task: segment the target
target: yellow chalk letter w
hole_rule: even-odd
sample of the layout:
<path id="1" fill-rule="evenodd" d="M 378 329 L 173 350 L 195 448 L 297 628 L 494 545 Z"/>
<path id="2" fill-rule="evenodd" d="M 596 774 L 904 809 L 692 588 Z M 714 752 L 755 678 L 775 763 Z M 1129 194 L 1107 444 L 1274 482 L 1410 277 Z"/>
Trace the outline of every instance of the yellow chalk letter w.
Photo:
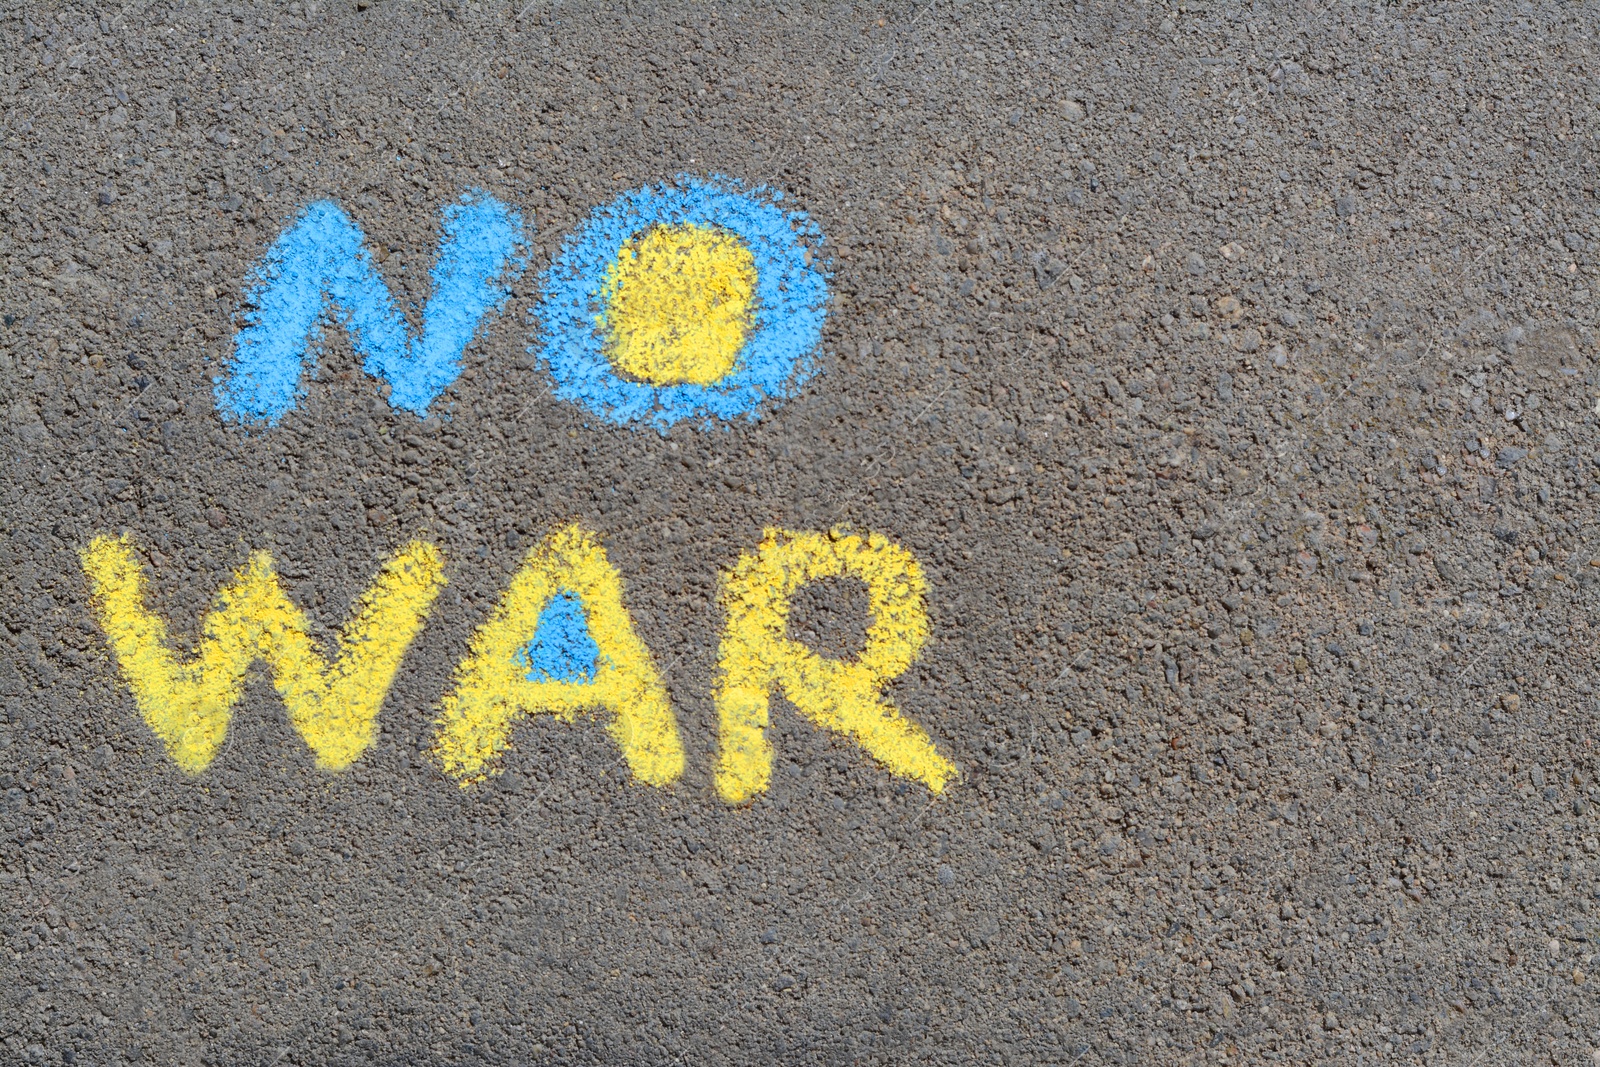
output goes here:
<path id="1" fill-rule="evenodd" d="M 417 634 L 444 580 L 442 557 L 435 546 L 414 541 L 386 563 L 372 586 L 363 594 L 341 638 L 338 656 L 331 665 L 322 658 L 309 634 L 306 618 L 285 595 L 268 552 L 256 552 L 217 596 L 216 606 L 202 621 L 203 634 L 192 660 L 181 664 L 171 648 L 165 623 L 145 606 L 143 575 L 130 539 L 101 536 L 80 553 L 101 624 L 144 719 L 182 770 L 193 775 L 207 767 L 221 746 L 247 670 L 259 658 L 267 663 L 292 723 L 326 770 L 341 770 L 356 760 L 373 741 L 376 717 L 406 649 Z"/>
<path id="2" fill-rule="evenodd" d="M 894 773 L 920 780 L 937 794 L 956 773 L 956 767 L 937 752 L 923 728 L 901 716 L 880 689 L 911 666 L 925 641 L 929 630 L 925 605 L 926 581 L 913 555 L 880 536 L 768 530 L 754 554 L 746 554 L 724 579 L 723 602 L 729 616 L 720 651 L 715 701 L 720 731 L 717 788 L 727 802 L 738 803 L 768 788 L 773 751 L 766 737 L 770 691 L 779 685 L 796 708 L 816 725 L 847 735 Z M 866 584 L 872 617 L 862 653 L 853 661 L 827 660 L 786 635 L 791 596 L 807 582 L 849 575 Z"/>

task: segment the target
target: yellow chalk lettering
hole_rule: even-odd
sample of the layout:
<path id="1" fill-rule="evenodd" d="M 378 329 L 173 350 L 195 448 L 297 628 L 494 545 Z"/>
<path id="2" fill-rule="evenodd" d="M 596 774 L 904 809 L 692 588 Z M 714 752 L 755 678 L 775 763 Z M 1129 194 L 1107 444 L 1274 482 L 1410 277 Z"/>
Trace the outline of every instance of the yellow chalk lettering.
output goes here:
<path id="1" fill-rule="evenodd" d="M 268 553 L 258 551 L 217 595 L 216 606 L 202 621 L 202 635 L 192 660 L 181 664 L 172 650 L 164 621 L 145 606 L 144 578 L 129 538 L 101 536 L 80 553 L 100 621 L 142 716 L 181 769 L 195 775 L 207 767 L 221 746 L 247 670 L 259 658 L 269 666 L 291 722 L 326 770 L 341 770 L 358 758 L 373 741 L 376 717 L 403 656 L 421 626 L 443 582 L 442 557 L 435 546 L 415 541 L 385 563 L 374 583 L 360 598 L 330 666 L 316 649 L 305 617 L 286 596 Z"/>
<path id="2" fill-rule="evenodd" d="M 716 786 L 726 802 L 739 803 L 767 789 L 773 752 L 766 737 L 771 689 L 779 686 L 796 708 L 816 725 L 847 735 L 896 774 L 917 779 L 937 794 L 957 772 L 917 724 L 901 716 L 881 689 L 912 665 L 928 634 L 925 579 L 913 555 L 881 536 L 769 530 L 754 554 L 745 554 L 724 578 L 722 600 L 729 616 L 719 655 L 719 677 L 714 696 L 720 731 Z M 862 653 L 853 661 L 827 660 L 786 635 L 790 598 L 807 582 L 848 575 L 861 579 L 867 587 L 872 618 Z"/>
<path id="3" fill-rule="evenodd" d="M 547 711 L 570 723 L 582 709 L 604 709 L 613 715 L 608 729 L 637 778 L 660 787 L 680 777 L 685 759 L 665 687 L 623 604 L 621 578 L 594 537 L 575 525 L 558 530 L 530 551 L 493 614 L 474 634 L 467 658 L 457 670 L 455 690 L 443 700 L 434 750 L 446 771 L 464 786 L 498 772 L 497 758 L 508 747 L 512 722 L 521 715 Z M 531 665 L 528 647 L 549 618 L 547 611 L 558 596 L 575 599 L 577 638 L 592 659 L 582 680 L 540 672 Z"/>

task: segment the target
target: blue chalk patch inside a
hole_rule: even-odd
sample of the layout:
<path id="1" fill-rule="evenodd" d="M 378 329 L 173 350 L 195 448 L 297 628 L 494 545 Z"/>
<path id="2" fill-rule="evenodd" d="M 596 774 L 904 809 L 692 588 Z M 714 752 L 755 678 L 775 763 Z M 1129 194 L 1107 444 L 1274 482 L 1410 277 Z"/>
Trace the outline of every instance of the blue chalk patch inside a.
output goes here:
<path id="1" fill-rule="evenodd" d="M 527 668 L 527 679 L 536 682 L 593 683 L 598 671 L 600 650 L 590 634 L 586 617 L 580 602 L 571 593 L 563 592 L 554 596 L 539 616 L 532 639 L 517 654 L 517 663 Z"/>

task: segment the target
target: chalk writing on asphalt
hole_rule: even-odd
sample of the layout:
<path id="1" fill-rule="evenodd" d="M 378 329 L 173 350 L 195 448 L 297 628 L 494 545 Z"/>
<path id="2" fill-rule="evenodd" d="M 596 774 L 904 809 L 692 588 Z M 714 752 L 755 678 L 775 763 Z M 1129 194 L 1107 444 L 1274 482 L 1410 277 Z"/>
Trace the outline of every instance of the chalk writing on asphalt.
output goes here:
<path id="1" fill-rule="evenodd" d="M 326 771 L 344 770 L 371 746 L 384 699 L 446 578 L 446 562 L 436 546 L 414 541 L 389 558 L 355 606 L 331 660 L 319 652 L 307 618 L 285 593 L 269 553 L 255 552 L 217 592 L 187 659 L 148 599 L 137 547 L 130 537 L 101 536 L 80 552 L 95 612 L 139 713 L 179 769 L 200 775 L 219 753 L 249 669 L 259 660 L 269 669 L 292 724 Z M 719 719 L 717 790 L 728 803 L 742 803 L 766 791 L 773 755 L 766 735 L 771 694 L 781 691 L 807 721 L 850 739 L 889 772 L 941 792 L 958 772 L 919 725 L 900 712 L 885 689 L 914 663 L 929 634 L 922 569 L 910 552 L 876 533 L 771 531 L 723 574 L 721 602 L 726 614 L 713 697 Z M 492 614 L 479 626 L 437 712 L 432 750 L 442 771 L 465 788 L 495 775 L 513 755 L 512 728 L 521 717 L 549 713 L 571 723 L 587 712 L 604 718 L 605 728 L 637 780 L 662 787 L 681 777 L 685 759 L 677 719 L 656 662 L 627 609 L 623 579 L 594 532 L 570 524 L 554 530 L 528 553 Z M 864 650 L 852 660 L 826 659 L 788 635 L 788 604 L 807 582 L 854 576 L 866 585 L 871 616 Z"/>
<path id="2" fill-rule="evenodd" d="M 544 277 L 544 298 L 535 313 L 543 334 L 532 350 L 550 367 L 557 395 L 618 423 L 643 422 L 663 429 L 679 420 L 702 421 L 758 418 L 766 403 L 789 395 L 815 371 L 813 352 L 820 339 L 828 295 L 826 276 L 812 261 L 821 233 L 803 213 L 781 209 L 782 192 L 745 189 L 726 179 L 701 180 L 684 177 L 675 184 L 640 189 L 599 208 L 564 245 Z"/>
<path id="3" fill-rule="evenodd" d="M 597 209 L 561 246 L 543 277 L 534 351 L 549 370 L 556 395 L 618 424 L 656 427 L 756 418 L 812 376 L 829 294 L 819 229 L 804 213 L 783 206 L 784 193 L 723 178 L 680 178 L 634 190 Z M 773 752 L 767 737 L 771 696 L 780 691 L 812 725 L 847 737 L 889 771 L 940 792 L 958 773 L 920 725 L 901 713 L 885 690 L 913 664 L 929 634 L 925 579 L 913 554 L 877 533 L 771 531 L 724 574 L 721 604 L 726 614 L 713 697 L 718 719 L 717 790 L 730 804 L 748 801 L 769 788 Z M 329 772 L 348 767 L 371 745 L 384 698 L 446 577 L 438 548 L 415 541 L 388 560 L 356 606 L 331 660 L 319 652 L 306 617 L 288 598 L 268 553 L 258 552 L 221 588 L 186 660 L 148 599 L 135 544 L 128 536 L 97 538 L 80 553 L 96 613 L 141 716 L 181 770 L 199 775 L 218 754 L 250 666 L 266 663 L 294 727 Z M 336 204 L 321 200 L 301 210 L 252 271 L 232 356 L 213 385 L 223 416 L 245 426 L 272 426 L 297 405 L 330 323 L 342 325 L 368 374 L 387 383 L 390 404 L 421 415 L 460 374 L 463 352 L 527 266 L 530 250 L 521 214 L 480 190 L 444 207 L 431 293 L 415 336 L 373 263 L 362 229 Z M 598 716 L 637 780 L 659 788 L 678 780 L 686 762 L 678 724 L 661 672 L 626 607 L 624 583 L 594 532 L 572 525 L 556 529 L 529 552 L 491 616 L 479 626 L 437 710 L 432 750 L 443 772 L 465 788 L 500 773 L 514 746 L 513 725 L 529 715 Z M 866 584 L 872 616 L 863 652 L 850 661 L 823 658 L 787 634 L 788 604 L 805 583 L 848 575 Z"/>
<path id="4" fill-rule="evenodd" d="M 237 333 L 233 356 L 216 384 L 217 403 L 223 414 L 246 423 L 276 423 L 299 401 L 304 373 L 314 373 L 324 323 L 333 318 L 346 329 L 367 373 L 390 384 L 390 404 L 419 414 L 460 374 L 462 353 L 487 313 L 502 306 L 527 260 L 521 216 L 484 192 L 473 191 L 445 209 L 437 261 L 431 275 L 432 295 L 423 312 L 423 333 L 414 339 L 366 250 L 363 231 L 334 203 L 322 200 L 307 207 L 269 249 L 247 284 L 245 326 Z"/>
<path id="5" fill-rule="evenodd" d="M 814 373 L 828 297 L 827 275 L 817 260 L 823 237 L 805 213 L 784 208 L 782 191 L 746 187 L 731 179 L 681 176 L 673 182 L 634 190 L 593 211 L 578 231 L 565 240 L 543 278 L 532 351 L 549 371 L 555 394 L 613 422 L 665 428 L 683 419 L 697 423 L 758 418 L 772 403 L 790 395 Z M 490 313 L 501 309 L 529 258 L 523 216 L 485 192 L 472 190 L 443 210 L 441 236 L 420 334 L 414 336 L 368 252 L 364 232 L 336 203 L 321 200 L 303 209 L 250 272 L 234 350 L 214 384 L 218 410 L 241 426 L 272 426 L 298 405 L 307 375 L 316 376 L 326 324 L 343 326 L 366 373 L 388 385 L 391 405 L 421 415 L 460 374 L 464 352 Z"/>
<path id="6" fill-rule="evenodd" d="M 342 636 L 338 655 L 330 664 L 316 649 L 304 614 L 287 598 L 268 553 L 257 551 L 217 594 L 215 607 L 204 619 L 193 657 L 180 662 L 163 620 L 147 606 L 142 572 L 130 538 L 96 538 L 81 554 L 100 622 L 142 716 L 180 768 L 192 774 L 205 770 L 221 747 L 248 668 L 259 659 L 268 664 L 293 725 L 327 770 L 340 770 L 354 762 L 373 741 L 377 714 L 401 661 L 444 581 L 442 557 L 435 547 L 415 541 L 385 563 L 376 581 L 361 598 Z"/>
<path id="7" fill-rule="evenodd" d="M 665 785 L 680 776 L 685 761 L 676 723 L 657 669 L 623 605 L 621 578 L 595 539 L 574 525 L 558 531 L 530 552 L 492 616 L 476 632 L 467 658 L 457 672 L 457 686 L 444 702 L 435 749 L 447 773 L 465 783 L 482 778 L 508 742 L 512 719 L 535 711 L 553 713 L 569 721 L 582 709 L 606 710 L 611 716 L 609 730 L 636 777 L 653 785 Z"/>

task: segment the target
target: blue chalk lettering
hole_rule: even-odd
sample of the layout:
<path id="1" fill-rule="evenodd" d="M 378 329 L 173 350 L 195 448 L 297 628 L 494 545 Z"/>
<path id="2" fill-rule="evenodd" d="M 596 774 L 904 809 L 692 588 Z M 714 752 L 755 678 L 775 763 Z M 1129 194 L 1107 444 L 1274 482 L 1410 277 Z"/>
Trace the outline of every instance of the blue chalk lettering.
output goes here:
<path id="1" fill-rule="evenodd" d="M 703 179 L 685 175 L 672 184 L 649 186 L 621 195 L 610 204 L 594 210 L 585 224 L 564 242 L 545 276 L 543 302 L 534 310 L 544 336 L 532 350 L 551 368 L 557 398 L 580 403 L 596 414 L 622 425 L 645 420 L 663 432 L 676 421 L 755 420 L 769 402 L 791 397 L 816 369 L 815 357 L 828 307 L 828 274 L 811 260 L 822 244 L 821 231 L 805 213 L 777 208 L 782 191 L 746 187 L 722 175 Z M 689 384 L 662 386 L 622 378 L 612 366 L 596 323 L 605 275 L 627 240 L 655 225 L 686 224 L 727 230 L 739 238 L 751 253 L 758 271 L 752 329 L 734 368 L 724 379 L 708 386 Z"/>
<path id="2" fill-rule="evenodd" d="M 314 377 L 323 324 L 332 319 L 346 329 L 366 372 L 391 384 L 390 404 L 420 414 L 459 375 L 461 355 L 488 311 L 501 309 L 512 285 L 526 267 L 528 251 L 521 215 L 482 191 L 472 191 L 444 209 L 438 258 L 431 273 L 432 295 L 423 311 L 423 334 L 414 338 L 365 247 L 363 231 L 330 200 L 310 204 L 273 244 L 247 284 L 245 324 L 236 337 L 235 352 L 216 391 L 217 406 L 226 415 L 242 422 L 276 423 L 298 403 L 306 364 Z"/>

